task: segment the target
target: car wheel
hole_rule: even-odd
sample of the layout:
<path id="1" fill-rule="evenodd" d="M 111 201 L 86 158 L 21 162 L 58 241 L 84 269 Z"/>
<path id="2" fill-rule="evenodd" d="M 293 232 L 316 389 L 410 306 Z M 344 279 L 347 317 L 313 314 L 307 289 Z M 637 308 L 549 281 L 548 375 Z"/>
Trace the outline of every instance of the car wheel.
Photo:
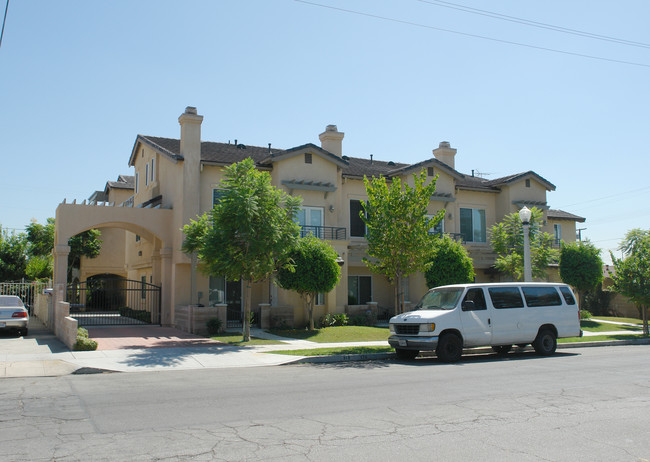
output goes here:
<path id="1" fill-rule="evenodd" d="M 28 335 L 28 328 L 27 327 L 23 328 L 20 332 L 20 336 L 21 334 L 24 338 L 25 337 Z"/>
<path id="2" fill-rule="evenodd" d="M 512 345 L 501 345 L 499 346 L 494 346 L 493 345 L 492 350 L 499 355 L 505 355 L 511 351 L 512 347 Z"/>
<path id="3" fill-rule="evenodd" d="M 395 350 L 397 358 L 403 360 L 413 360 L 418 355 L 419 351 L 417 350 L 413 350 L 396 348 Z"/>
<path id="4" fill-rule="evenodd" d="M 460 337 L 454 334 L 449 334 L 444 335 L 440 338 L 436 352 L 437 355 L 440 360 L 447 363 L 452 363 L 457 361 L 461 358 L 463 349 L 462 341 Z"/>
<path id="5" fill-rule="evenodd" d="M 533 341 L 533 346 L 537 354 L 544 356 L 549 356 L 555 353 L 557 346 L 557 339 L 555 334 L 552 330 L 548 329 L 542 329 L 538 334 L 534 342 Z"/>

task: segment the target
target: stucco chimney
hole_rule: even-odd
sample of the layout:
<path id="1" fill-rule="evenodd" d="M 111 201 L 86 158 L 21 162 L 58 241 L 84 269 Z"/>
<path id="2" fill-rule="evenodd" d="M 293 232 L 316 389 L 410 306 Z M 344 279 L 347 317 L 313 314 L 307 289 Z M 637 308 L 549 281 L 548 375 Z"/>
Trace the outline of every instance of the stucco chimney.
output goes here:
<path id="1" fill-rule="evenodd" d="M 455 169 L 455 156 L 457 152 L 457 149 L 451 148 L 450 143 L 446 141 L 439 142 L 439 147 L 432 151 L 435 158 L 445 164 L 454 169 Z"/>
<path id="2" fill-rule="evenodd" d="M 180 153 L 183 157 L 183 193 L 182 216 L 183 224 L 189 223 L 189 219 L 196 219 L 200 209 L 200 196 L 199 192 L 200 176 L 201 146 L 201 124 L 204 117 L 197 114 L 197 108 L 188 106 L 178 119 L 181 128 Z"/>
<path id="3" fill-rule="evenodd" d="M 187 157 L 197 157 L 200 161 L 201 129 L 201 124 L 204 117 L 197 114 L 197 109 L 194 107 L 187 106 L 184 113 L 179 116 L 178 120 L 181 127 L 180 154 L 187 160 Z"/>
<path id="4" fill-rule="evenodd" d="M 342 156 L 342 141 L 344 137 L 344 133 L 338 131 L 336 125 L 327 125 L 325 132 L 321 133 L 319 136 L 321 143 L 321 147 L 325 150 L 334 154 L 340 157 Z"/>

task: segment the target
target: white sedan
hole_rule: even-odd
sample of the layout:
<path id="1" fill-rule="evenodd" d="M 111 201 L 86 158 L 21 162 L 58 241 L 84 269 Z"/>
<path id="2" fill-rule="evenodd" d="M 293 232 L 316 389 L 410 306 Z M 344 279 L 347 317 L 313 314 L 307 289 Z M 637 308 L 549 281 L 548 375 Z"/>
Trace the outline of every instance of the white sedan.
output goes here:
<path id="1" fill-rule="evenodd" d="M 29 315 L 22 301 L 18 296 L 12 295 L 0 295 L 0 330 L 9 329 L 17 331 L 19 335 L 27 336 L 28 332 L 28 327 Z"/>

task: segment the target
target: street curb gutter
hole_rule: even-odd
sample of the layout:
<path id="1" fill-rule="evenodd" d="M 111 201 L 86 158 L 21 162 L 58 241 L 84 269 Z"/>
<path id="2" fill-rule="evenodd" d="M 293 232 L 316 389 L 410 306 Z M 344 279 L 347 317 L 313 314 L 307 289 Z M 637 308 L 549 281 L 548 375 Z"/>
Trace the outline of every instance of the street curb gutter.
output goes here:
<path id="1" fill-rule="evenodd" d="M 313 356 L 305 357 L 284 363 L 284 365 L 303 364 L 319 364 L 343 362 L 395 359 L 395 352 L 388 352 L 386 353 L 374 353 L 354 354 L 321 356 Z M 561 344 L 557 344 L 557 349 L 568 349 L 597 347 L 616 346 L 639 345 L 650 345 L 650 339 L 635 339 L 633 340 L 622 340 L 589 342 L 580 342 Z M 493 353 L 492 348 L 482 348 L 466 349 L 464 353 L 474 354 Z M 425 357 L 432 357 L 436 355 L 432 352 Z M 526 351 L 524 348 L 519 351 Z"/>

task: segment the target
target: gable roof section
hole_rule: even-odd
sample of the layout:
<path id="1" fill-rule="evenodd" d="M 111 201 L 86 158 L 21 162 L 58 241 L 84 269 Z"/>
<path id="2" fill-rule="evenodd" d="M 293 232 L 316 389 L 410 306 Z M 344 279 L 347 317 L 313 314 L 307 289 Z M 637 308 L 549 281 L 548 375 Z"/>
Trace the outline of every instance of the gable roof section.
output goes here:
<path id="1" fill-rule="evenodd" d="M 414 164 L 410 165 L 407 164 L 402 167 L 396 169 L 389 174 L 392 176 L 407 174 L 414 170 L 424 168 L 429 166 L 433 166 L 438 168 L 444 171 L 450 175 L 454 178 L 458 180 L 464 178 L 465 176 L 453 168 L 435 158 L 431 158 L 424 161 Z"/>
<path id="2" fill-rule="evenodd" d="M 587 220 L 584 218 L 561 210 L 553 209 L 549 209 L 547 212 L 547 218 L 551 219 L 562 220 L 576 221 L 577 222 L 583 223 Z"/>
<path id="3" fill-rule="evenodd" d="M 556 189 L 555 185 L 554 185 L 544 178 L 533 171 L 524 172 L 515 174 L 488 181 L 490 184 L 496 186 L 505 185 L 516 182 L 521 181 L 528 178 L 533 178 L 544 186 L 547 190 L 552 191 Z"/>
<path id="4" fill-rule="evenodd" d="M 311 143 L 306 144 L 285 150 L 277 150 L 258 163 L 263 165 L 286 159 L 308 153 L 312 153 L 318 156 L 334 163 L 341 168 L 345 168 L 349 163 L 348 161 L 317 146 Z"/>

